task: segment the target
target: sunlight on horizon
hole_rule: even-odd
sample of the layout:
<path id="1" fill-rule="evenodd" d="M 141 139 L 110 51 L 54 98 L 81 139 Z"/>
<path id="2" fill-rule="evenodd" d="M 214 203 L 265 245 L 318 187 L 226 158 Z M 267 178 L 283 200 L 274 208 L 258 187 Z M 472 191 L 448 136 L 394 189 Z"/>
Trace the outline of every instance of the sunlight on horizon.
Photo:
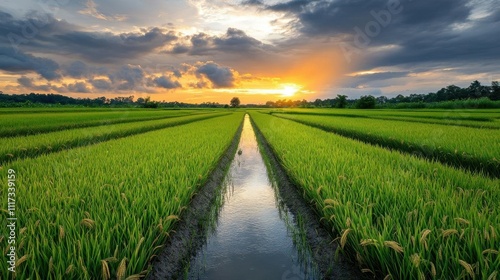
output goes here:
<path id="1" fill-rule="evenodd" d="M 295 84 L 285 84 L 282 86 L 284 86 L 282 90 L 282 96 L 289 97 L 294 96 L 301 88 L 301 87 Z"/>

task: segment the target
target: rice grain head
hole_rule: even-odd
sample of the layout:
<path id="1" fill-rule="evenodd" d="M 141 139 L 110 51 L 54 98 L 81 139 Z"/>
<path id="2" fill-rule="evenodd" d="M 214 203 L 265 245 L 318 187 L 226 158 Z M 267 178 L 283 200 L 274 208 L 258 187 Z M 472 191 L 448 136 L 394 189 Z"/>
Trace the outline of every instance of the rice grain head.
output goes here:
<path id="1" fill-rule="evenodd" d="M 108 264 L 106 260 L 101 260 L 102 274 L 102 279 L 106 280 L 110 279 L 110 273 Z"/>
<path id="2" fill-rule="evenodd" d="M 446 229 L 448 230 L 443 230 L 442 233 L 443 237 L 445 238 L 449 236 L 454 234 L 458 234 L 458 230 L 454 229 Z"/>
<path id="3" fill-rule="evenodd" d="M 132 275 L 126 278 L 125 280 L 138 280 L 144 277 L 144 276 L 139 274 L 136 274 Z"/>
<path id="4" fill-rule="evenodd" d="M 420 239 L 420 242 L 423 243 L 426 241 L 426 237 L 431 233 L 431 230 L 427 229 L 423 231 Z"/>
<path id="5" fill-rule="evenodd" d="M 93 220 L 88 218 L 84 218 L 81 222 L 81 225 L 90 229 L 93 229 L 95 225 L 95 222 Z"/>
<path id="6" fill-rule="evenodd" d="M 53 257 L 51 256 L 49 260 L 49 273 L 53 273 L 54 272 Z"/>
<path id="7" fill-rule="evenodd" d="M 404 251 L 400 244 L 394 241 L 384 241 L 384 245 L 387 247 L 392 248 L 394 250 L 399 253 L 403 253 Z"/>
<path id="8" fill-rule="evenodd" d="M 179 217 L 176 215 L 170 215 L 165 218 L 166 221 L 175 220 L 179 220 Z"/>
<path id="9" fill-rule="evenodd" d="M 65 236 L 65 232 L 64 227 L 60 225 L 59 228 L 59 240 L 62 240 Z"/>
<path id="10" fill-rule="evenodd" d="M 411 263 L 412 262 L 414 266 L 414 267 L 418 268 L 420 266 L 421 260 L 420 256 L 416 253 L 410 256 Z"/>
<path id="11" fill-rule="evenodd" d="M 71 274 L 73 272 L 74 268 L 74 267 L 71 263 L 67 268 L 65 272 L 66 275 Z"/>
<path id="12" fill-rule="evenodd" d="M 473 278 L 474 278 L 474 273 L 472 265 L 471 265 L 465 261 L 459 259 L 458 261 L 461 266 L 464 267 L 465 271 Z"/>
<path id="13" fill-rule="evenodd" d="M 123 258 L 118 267 L 116 274 L 116 276 L 118 280 L 122 280 L 125 276 L 126 270 L 126 263 L 127 259 L 125 258 Z"/>
<path id="14" fill-rule="evenodd" d="M 360 245 L 364 247 L 372 245 L 377 245 L 377 240 L 375 239 L 362 239 L 360 243 Z"/>
<path id="15" fill-rule="evenodd" d="M 437 274 L 435 266 L 433 262 L 430 262 L 431 268 L 431 274 L 433 278 L 435 278 Z"/>
<path id="16" fill-rule="evenodd" d="M 487 249 L 482 252 L 483 255 L 488 254 L 494 254 L 498 255 L 499 253 L 500 252 L 494 249 Z"/>
<path id="17" fill-rule="evenodd" d="M 29 255 L 25 255 L 23 256 L 16 261 L 15 266 L 17 267 L 23 263 L 28 259 Z"/>
<path id="18" fill-rule="evenodd" d="M 325 205 L 336 205 L 336 201 L 332 199 L 325 199 L 324 202 Z"/>
<path id="19" fill-rule="evenodd" d="M 429 248 L 428 249 L 428 244 L 426 239 L 427 237 L 431 232 L 431 230 L 427 229 L 425 230 L 424 230 L 422 234 L 420 239 L 420 243 L 424 245 L 425 249 L 428 250 Z"/>
<path id="20" fill-rule="evenodd" d="M 497 279 L 498 271 L 494 271 L 487 279 L 488 280 L 495 280 Z"/>
<path id="21" fill-rule="evenodd" d="M 375 273 L 371 270 L 367 268 L 363 269 L 361 269 L 361 272 L 364 273 L 372 273 L 370 274 L 375 275 Z"/>
<path id="22" fill-rule="evenodd" d="M 346 244 L 348 235 L 348 234 L 353 230 L 349 228 L 350 229 L 346 229 L 342 235 L 340 240 L 340 244 L 342 248 L 343 250 L 345 245 Z"/>
<path id="23" fill-rule="evenodd" d="M 467 220 L 462 218 L 455 218 L 455 222 L 456 221 L 461 224 L 465 225 L 469 225 L 470 223 L 471 222 Z"/>

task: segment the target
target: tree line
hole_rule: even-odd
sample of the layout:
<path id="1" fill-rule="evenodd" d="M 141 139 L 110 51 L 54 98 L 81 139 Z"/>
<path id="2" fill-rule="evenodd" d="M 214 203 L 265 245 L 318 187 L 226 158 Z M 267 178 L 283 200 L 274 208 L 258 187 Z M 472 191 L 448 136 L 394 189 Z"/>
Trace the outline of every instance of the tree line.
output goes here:
<path id="1" fill-rule="evenodd" d="M 75 98 L 57 94 L 41 94 L 37 93 L 21 94 L 5 94 L 0 90 L 0 107 L 29 107 L 62 106 L 89 107 L 133 107 L 156 108 L 160 107 L 171 108 L 217 108 L 227 106 L 227 105 L 214 102 L 206 102 L 199 104 L 193 104 L 174 101 L 173 102 L 161 101 L 152 101 L 150 97 L 140 97 L 135 100 L 135 96 L 109 98 L 105 97 L 87 98 Z"/>
<path id="2" fill-rule="evenodd" d="M 464 106 L 489 107 L 493 106 L 498 107 L 500 99 L 500 89 L 499 82 L 493 81 L 490 86 L 484 86 L 478 81 L 473 81 L 469 87 L 463 88 L 454 85 L 450 85 L 434 93 L 422 94 L 411 94 L 407 96 L 400 95 L 390 98 L 383 96 L 376 97 L 369 95 L 363 96 L 358 99 L 350 99 L 345 95 L 339 95 L 333 99 L 317 99 L 313 101 L 301 100 L 287 100 L 269 101 L 265 103 L 264 107 L 272 108 L 299 107 L 309 108 L 314 107 L 343 108 L 347 107 L 364 109 L 375 108 L 422 108 L 429 107 L 428 104 L 449 102 L 452 108 L 455 101 L 479 100 Z M 170 108 L 228 108 L 229 104 L 222 104 L 215 102 L 206 102 L 199 104 L 193 104 L 174 101 L 152 101 L 150 97 L 141 97 L 137 99 L 133 96 L 109 98 L 103 96 L 94 98 L 75 98 L 58 94 L 40 94 L 36 93 L 22 94 L 5 94 L 0 90 L 0 107 L 26 107 L 49 106 L 70 106 L 93 107 L 121 107 Z M 241 101 L 235 97 L 230 102 L 231 107 L 239 107 Z M 262 107 L 264 105 L 248 104 L 241 107 Z"/>
<path id="3" fill-rule="evenodd" d="M 358 99 L 348 99 L 346 95 L 339 95 L 333 99 L 317 99 L 313 101 L 301 100 L 291 101 L 293 100 L 286 100 L 270 101 L 266 102 L 266 107 L 274 108 L 297 107 L 325 107 L 344 108 L 348 107 L 364 109 L 379 107 L 381 108 L 388 107 L 399 107 L 397 105 L 407 105 L 407 107 L 424 108 L 426 103 L 435 103 L 455 101 L 474 100 L 483 100 L 483 102 L 496 101 L 500 101 L 500 89 L 499 82 L 493 81 L 490 86 L 484 86 L 478 81 L 473 81 L 469 87 L 461 88 L 455 85 L 450 85 L 435 92 L 424 94 L 411 94 L 407 97 L 400 94 L 391 98 L 384 96 L 375 97 L 370 95 L 363 96 Z"/>

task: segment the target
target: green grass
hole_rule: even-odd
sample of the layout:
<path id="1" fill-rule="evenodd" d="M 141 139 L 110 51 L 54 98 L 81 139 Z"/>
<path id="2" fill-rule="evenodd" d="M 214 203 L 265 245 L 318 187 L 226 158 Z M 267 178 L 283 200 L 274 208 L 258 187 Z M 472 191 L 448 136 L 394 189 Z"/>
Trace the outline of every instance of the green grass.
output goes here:
<path id="1" fill-rule="evenodd" d="M 364 272 L 381 278 L 393 276 L 387 279 L 452 279 L 469 278 L 486 279 L 499 273 L 500 267 L 499 245 L 500 241 L 500 181 L 468 173 L 436 163 L 377 147 L 288 120 L 257 112 L 251 112 L 251 117 L 270 145 L 290 177 L 304 193 L 306 199 L 311 201 L 322 220 L 340 235 L 338 240 L 344 253 L 358 262 Z"/>
<path id="2" fill-rule="evenodd" d="M 186 111 L 180 110 L 120 110 L 100 111 L 70 111 L 35 113 L 27 113 L 5 114 L 1 115 L 0 122 L 0 137 L 24 136 L 73 128 L 78 128 L 139 121 L 159 119 L 199 113 L 210 112 L 206 111 L 195 112 L 191 110 Z"/>
<path id="3" fill-rule="evenodd" d="M 2 178 L 7 178 L 7 169 L 15 169 L 17 178 L 16 211 L 18 231 L 16 248 L 18 263 L 16 273 L 17 279 L 108 279 L 124 279 L 129 276 L 147 273 L 149 261 L 159 250 L 198 188 L 203 184 L 223 153 L 228 147 L 242 121 L 243 113 L 235 113 L 230 115 L 150 132 L 86 147 L 77 148 L 32 159 L 14 161 L 2 167 Z M 0 244 L 3 251 L 9 246 L 3 229 Z M 2 279 L 10 278 L 8 270 L 4 268 L 0 273 Z M 0 262 L 6 264 L 6 254 L 1 254 Z M 1 213 L 4 221 L 7 217 L 5 209 Z"/>
<path id="4" fill-rule="evenodd" d="M 369 143 L 419 155 L 426 158 L 435 159 L 451 165 L 487 174 L 500 178 L 500 130 L 484 129 L 433 124 L 413 123 L 402 121 L 379 120 L 362 118 L 355 118 L 336 116 L 328 116 L 297 114 L 280 114 L 274 113 L 273 115 L 299 122 Z"/>
<path id="5" fill-rule="evenodd" d="M 199 114 L 169 118 L 165 119 L 108 125 L 73 129 L 33 135 L 3 138 L 0 138 L 0 163 L 4 163 L 15 159 L 31 157 L 35 157 L 39 155 L 55 152 L 81 146 L 89 145 L 106 141 L 113 139 L 124 137 L 177 125 L 179 125 L 223 115 L 228 113 L 223 112 L 219 113 L 215 113 Z"/>

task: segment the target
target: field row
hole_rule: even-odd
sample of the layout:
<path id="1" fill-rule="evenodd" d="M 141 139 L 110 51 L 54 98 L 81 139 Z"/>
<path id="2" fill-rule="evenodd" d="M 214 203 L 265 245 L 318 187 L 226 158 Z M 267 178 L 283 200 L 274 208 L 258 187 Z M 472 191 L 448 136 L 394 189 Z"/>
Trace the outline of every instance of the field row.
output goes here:
<path id="1" fill-rule="evenodd" d="M 203 113 L 209 112 L 207 111 L 179 110 L 157 110 L 153 111 L 143 110 L 114 110 L 110 111 L 88 111 L 58 112 L 28 113 L 2 114 L 0 120 L 0 137 L 6 137 L 23 136 L 75 128 L 79 128 L 122 123 L 159 119 Z"/>
<path id="2" fill-rule="evenodd" d="M 252 120 L 264 137 L 295 184 L 304 191 L 305 198 L 312 201 L 321 218 L 334 232 L 338 232 L 340 248 L 363 268 L 363 272 L 387 279 L 452 279 L 469 278 L 492 279 L 499 273 L 500 265 L 499 245 L 500 241 L 500 209 L 498 203 L 500 199 L 500 181 L 464 172 L 446 166 L 367 144 L 289 120 L 257 112 L 251 112 Z"/>
<path id="3" fill-rule="evenodd" d="M 330 116 L 357 118 L 367 119 L 396 120 L 429 124 L 438 124 L 459 126 L 479 128 L 500 129 L 500 110 L 433 110 L 429 111 L 421 110 L 358 110 L 354 109 L 344 110 L 320 109 L 286 109 L 284 110 L 273 110 L 272 113 L 309 115 Z"/>
<path id="4" fill-rule="evenodd" d="M 164 119 L 128 123 L 121 123 L 117 124 L 66 130 L 26 136 L 21 136 L 4 138 L 0 138 L 0 164 L 6 162 L 16 159 L 30 157 L 34 157 L 43 154 L 69 149 L 75 147 L 88 145 L 118 138 L 124 137 L 177 125 L 186 124 L 192 122 L 224 115 L 229 113 L 220 112 L 222 113 L 215 113 L 199 114 L 175 117 L 174 116 Z"/>
<path id="5" fill-rule="evenodd" d="M 82 147 L 31 159 L 17 160 L 7 164 L 1 170 L 2 178 L 7 178 L 7 169 L 15 170 L 17 190 L 16 213 L 19 228 L 16 249 L 17 257 L 16 278 L 23 279 L 124 279 L 129 276 L 137 277 L 146 275 L 149 261 L 161 249 L 162 245 L 199 186 L 203 185 L 213 168 L 229 145 L 242 121 L 243 112 L 228 115 L 124 138 L 86 147 Z M 0 237 L 1 250 L 7 252 L 9 246 L 5 235 Z M 8 279 L 9 273 L 5 268 L 0 274 L 2 279 Z M 7 263 L 6 254 L 1 254 L 0 262 Z M 7 209 L 1 209 L 3 219 L 7 218 Z"/>
<path id="6" fill-rule="evenodd" d="M 316 127 L 342 135 L 369 143 L 418 155 L 422 157 L 438 160 L 447 164 L 487 174 L 494 177 L 500 177 L 500 130 L 496 130 L 420 123 L 410 123 L 403 121 L 397 121 L 351 118 L 347 117 L 299 114 L 284 114 L 274 113 L 273 115 Z"/>

